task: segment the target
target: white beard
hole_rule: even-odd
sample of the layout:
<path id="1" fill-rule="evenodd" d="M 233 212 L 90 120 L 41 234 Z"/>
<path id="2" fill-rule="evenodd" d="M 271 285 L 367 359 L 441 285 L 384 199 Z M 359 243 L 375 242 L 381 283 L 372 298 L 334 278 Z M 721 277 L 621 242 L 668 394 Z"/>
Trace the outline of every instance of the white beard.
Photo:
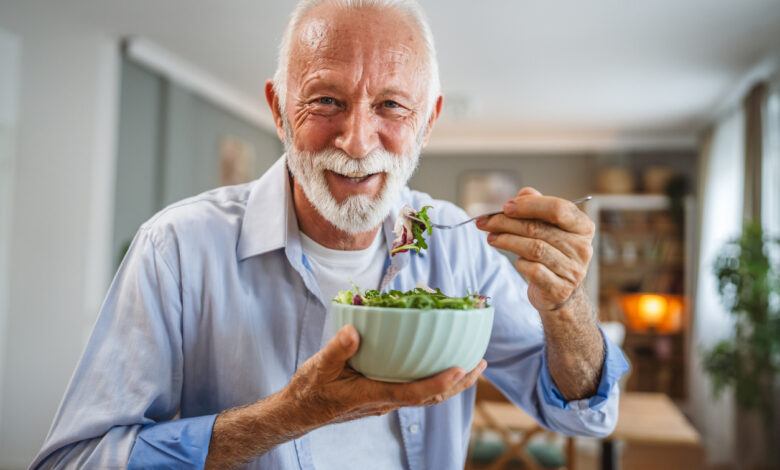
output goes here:
<path id="1" fill-rule="evenodd" d="M 417 167 L 424 134 L 424 128 L 418 137 L 415 148 L 409 156 L 391 154 L 384 150 L 377 150 L 360 159 L 351 158 L 343 151 L 333 148 L 317 152 L 299 152 L 294 148 L 292 131 L 286 119 L 284 121 L 285 139 L 284 143 L 287 165 L 295 180 L 302 188 L 307 198 L 314 208 L 329 222 L 342 231 L 352 234 L 367 232 L 377 227 L 388 214 L 393 204 Z M 341 175 L 352 173 L 372 173 L 385 172 L 383 186 L 375 198 L 365 195 L 349 196 L 339 204 L 330 191 L 325 175 L 326 169 Z"/>

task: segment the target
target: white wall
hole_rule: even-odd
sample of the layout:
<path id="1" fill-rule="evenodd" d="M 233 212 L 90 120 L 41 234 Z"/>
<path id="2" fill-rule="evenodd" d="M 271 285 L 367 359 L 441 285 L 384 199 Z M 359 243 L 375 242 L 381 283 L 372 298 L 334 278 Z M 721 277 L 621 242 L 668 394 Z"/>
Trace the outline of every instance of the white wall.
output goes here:
<path id="1" fill-rule="evenodd" d="M 12 211 L 14 166 L 15 158 L 15 141 L 17 122 L 17 113 L 19 54 L 19 42 L 17 38 L 4 30 L 0 29 L 0 378 L 3 376 L 6 338 L 5 332 L 8 304 L 8 289 L 9 275 L 8 258 L 10 253 L 11 217 Z M 3 402 L 2 388 L 0 386 L 0 410 Z"/>
<path id="2" fill-rule="evenodd" d="M 25 468 L 39 449 L 85 341 L 107 286 L 109 275 L 110 206 L 112 197 L 118 56 L 118 42 L 73 20 L 46 13 L 37 2 L 1 2 L 0 7 L 0 26 L 18 37 L 21 45 L 19 112 L 9 267 L 11 273 L 4 347 L 5 363 L 0 379 L 0 468 Z"/>

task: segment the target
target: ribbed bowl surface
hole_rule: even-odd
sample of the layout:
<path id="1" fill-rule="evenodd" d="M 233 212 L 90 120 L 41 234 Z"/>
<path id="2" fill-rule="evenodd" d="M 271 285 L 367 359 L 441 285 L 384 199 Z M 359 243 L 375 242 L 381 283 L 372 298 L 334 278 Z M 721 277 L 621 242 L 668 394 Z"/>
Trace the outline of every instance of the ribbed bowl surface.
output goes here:
<path id="1" fill-rule="evenodd" d="M 454 366 L 460 366 L 468 372 L 478 365 L 486 350 L 492 327 L 494 312 L 492 307 L 469 310 L 457 310 L 447 309 L 429 310 L 355 306 L 333 302 L 332 307 L 333 324 L 336 331 L 346 324 L 352 324 L 360 334 L 360 346 L 357 352 L 348 362 L 352 367 L 367 377 L 377 380 L 396 382 L 407 382 L 431 376 Z"/>

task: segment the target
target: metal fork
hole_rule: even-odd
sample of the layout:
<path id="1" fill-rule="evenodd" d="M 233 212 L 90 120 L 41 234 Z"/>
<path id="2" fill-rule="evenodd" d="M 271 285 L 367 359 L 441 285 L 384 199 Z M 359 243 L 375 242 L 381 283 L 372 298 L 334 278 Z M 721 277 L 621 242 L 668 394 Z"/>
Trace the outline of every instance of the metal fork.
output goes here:
<path id="1" fill-rule="evenodd" d="M 504 213 L 501 211 L 497 211 L 479 215 L 466 220 L 456 224 L 448 225 L 444 225 L 431 222 L 431 224 L 434 228 L 441 229 L 450 229 L 458 227 L 466 224 L 482 217 L 490 216 Z M 590 195 L 569 201 L 574 204 L 579 204 L 587 201 L 593 198 Z M 409 219 L 424 223 L 421 219 L 411 216 L 407 216 Z"/>

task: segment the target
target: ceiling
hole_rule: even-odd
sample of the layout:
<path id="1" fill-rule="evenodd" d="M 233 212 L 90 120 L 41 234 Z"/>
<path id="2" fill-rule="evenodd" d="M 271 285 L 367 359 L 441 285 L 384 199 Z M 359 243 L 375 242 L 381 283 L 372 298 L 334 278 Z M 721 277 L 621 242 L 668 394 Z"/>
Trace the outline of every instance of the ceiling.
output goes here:
<path id="1" fill-rule="evenodd" d="M 462 138 L 503 140 L 558 141 L 575 136 L 579 139 L 626 138 L 647 142 L 688 144 L 726 103 L 742 79 L 758 64 L 780 55 L 780 0 L 660 0 L 632 2 L 621 0 L 497 0 L 477 2 L 469 0 L 422 0 L 437 42 L 446 111 L 431 141 Z M 67 15 L 112 34 L 143 37 L 211 74 L 250 98 L 257 107 L 264 108 L 263 82 L 274 73 L 277 44 L 294 1 L 210 0 L 71 0 L 67 1 L 19 0 L 46 5 L 48 14 Z"/>

